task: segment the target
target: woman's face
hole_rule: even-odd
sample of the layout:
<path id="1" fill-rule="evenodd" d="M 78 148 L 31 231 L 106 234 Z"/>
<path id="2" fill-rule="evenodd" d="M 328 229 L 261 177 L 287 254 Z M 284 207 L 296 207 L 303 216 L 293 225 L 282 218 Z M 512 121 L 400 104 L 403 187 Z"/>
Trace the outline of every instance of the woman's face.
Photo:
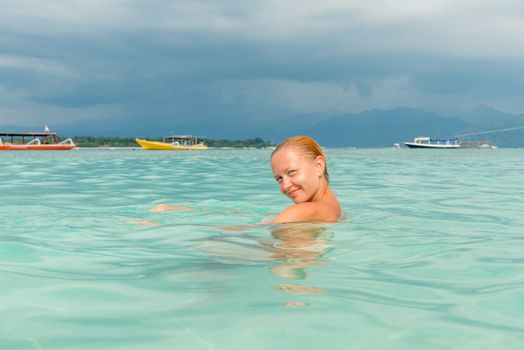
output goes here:
<path id="1" fill-rule="evenodd" d="M 318 193 L 321 187 L 325 165 L 323 157 L 319 156 L 314 160 L 306 157 L 292 148 L 283 148 L 272 156 L 271 163 L 273 174 L 280 187 L 280 191 L 294 202 L 297 203 L 312 201 Z"/>

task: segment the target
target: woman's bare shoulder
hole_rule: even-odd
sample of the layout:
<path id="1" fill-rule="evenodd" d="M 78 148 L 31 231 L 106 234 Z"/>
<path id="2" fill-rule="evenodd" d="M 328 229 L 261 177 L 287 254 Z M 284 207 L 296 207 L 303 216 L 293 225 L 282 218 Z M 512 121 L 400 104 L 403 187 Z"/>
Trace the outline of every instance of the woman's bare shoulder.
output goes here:
<path id="1" fill-rule="evenodd" d="M 306 202 L 292 205 L 281 212 L 273 221 L 275 223 L 304 222 L 311 221 L 336 222 L 340 218 L 341 212 L 340 207 L 338 205 L 332 205 L 321 202 Z"/>

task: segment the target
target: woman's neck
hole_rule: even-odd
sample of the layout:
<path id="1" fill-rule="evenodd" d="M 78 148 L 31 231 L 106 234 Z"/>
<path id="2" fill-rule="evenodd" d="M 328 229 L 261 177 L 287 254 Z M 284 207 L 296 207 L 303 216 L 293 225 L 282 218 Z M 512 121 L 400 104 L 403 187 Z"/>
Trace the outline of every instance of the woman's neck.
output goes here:
<path id="1" fill-rule="evenodd" d="M 326 194 L 329 190 L 329 185 L 325 177 L 323 177 L 320 182 L 317 190 L 313 197 L 311 198 L 311 202 L 319 202 Z"/>

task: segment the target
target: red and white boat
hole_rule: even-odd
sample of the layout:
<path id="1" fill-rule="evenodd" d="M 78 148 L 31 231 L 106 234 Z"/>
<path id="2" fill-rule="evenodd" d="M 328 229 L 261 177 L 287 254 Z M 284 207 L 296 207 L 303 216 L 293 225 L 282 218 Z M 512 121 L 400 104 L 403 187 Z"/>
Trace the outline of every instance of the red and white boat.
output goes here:
<path id="1" fill-rule="evenodd" d="M 12 151 L 21 150 L 69 150 L 78 147 L 71 138 L 59 142 L 59 140 L 56 132 L 44 131 L 46 132 L 11 133 L 0 133 L 0 150 L 14 150 Z"/>

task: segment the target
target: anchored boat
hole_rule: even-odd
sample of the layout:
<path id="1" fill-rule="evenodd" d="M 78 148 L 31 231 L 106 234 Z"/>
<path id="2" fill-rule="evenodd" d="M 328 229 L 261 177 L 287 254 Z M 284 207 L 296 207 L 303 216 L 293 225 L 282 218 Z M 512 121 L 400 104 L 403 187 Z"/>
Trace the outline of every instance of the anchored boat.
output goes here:
<path id="1" fill-rule="evenodd" d="M 457 137 L 444 139 L 434 139 L 427 137 L 416 137 L 413 142 L 404 142 L 404 146 L 405 145 L 410 148 L 440 149 L 448 149 L 471 148 L 476 148 L 480 149 L 487 148 L 496 148 L 489 140 L 477 141 L 467 141 L 459 140 Z"/>
<path id="2" fill-rule="evenodd" d="M 458 138 L 438 139 L 432 139 L 429 137 L 416 137 L 413 142 L 404 142 L 404 146 L 405 145 L 410 148 L 415 148 L 438 149 L 456 149 L 460 148 L 460 144 Z"/>
<path id="3" fill-rule="evenodd" d="M 150 141 L 143 139 L 138 138 L 134 140 L 145 150 L 173 150 L 177 151 L 188 150 L 205 150 L 208 148 L 201 139 L 195 136 L 187 135 L 173 135 L 171 136 L 164 137 L 162 142 L 158 141 Z"/>
<path id="4" fill-rule="evenodd" d="M 56 132 L 44 131 L 46 132 L 13 133 L 0 133 L 0 150 L 11 150 L 15 151 L 22 150 L 69 150 L 75 148 L 77 145 L 69 138 L 60 142 Z"/>

